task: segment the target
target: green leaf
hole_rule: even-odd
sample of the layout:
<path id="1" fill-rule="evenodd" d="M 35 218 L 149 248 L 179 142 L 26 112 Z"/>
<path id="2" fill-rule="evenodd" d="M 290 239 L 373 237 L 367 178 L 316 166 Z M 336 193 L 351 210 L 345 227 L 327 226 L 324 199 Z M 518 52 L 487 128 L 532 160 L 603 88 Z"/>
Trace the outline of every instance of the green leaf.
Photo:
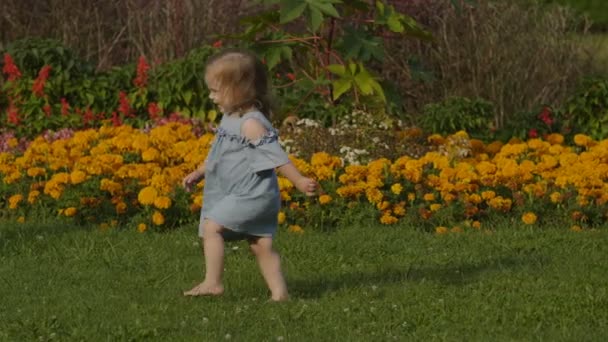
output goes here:
<path id="1" fill-rule="evenodd" d="M 290 22 L 301 16 L 307 6 L 307 3 L 299 0 L 281 0 L 280 19 L 280 23 L 283 24 Z"/>
<path id="2" fill-rule="evenodd" d="M 311 7 L 309 11 L 310 12 L 310 16 L 311 28 L 313 32 L 317 32 L 322 23 L 323 19 L 323 14 L 317 8 Z"/>
<path id="3" fill-rule="evenodd" d="M 342 76 L 346 74 L 346 69 L 344 65 L 338 64 L 327 65 L 327 69 L 334 74 Z"/>
<path id="4" fill-rule="evenodd" d="M 193 93 L 190 89 L 182 94 L 182 96 L 186 104 L 188 105 L 192 102 L 191 101 L 193 95 Z"/>
<path id="5" fill-rule="evenodd" d="M 351 89 L 352 85 L 351 81 L 347 79 L 339 79 L 333 82 L 332 81 L 333 93 L 333 99 L 335 100 L 337 99 L 346 92 Z"/>
<path id="6" fill-rule="evenodd" d="M 322 1 L 316 2 L 318 1 L 309 1 L 311 8 L 313 7 L 316 8 L 325 14 L 326 14 L 335 18 L 340 18 L 340 16 L 338 12 L 331 2 L 325 2 L 321 0 Z"/>

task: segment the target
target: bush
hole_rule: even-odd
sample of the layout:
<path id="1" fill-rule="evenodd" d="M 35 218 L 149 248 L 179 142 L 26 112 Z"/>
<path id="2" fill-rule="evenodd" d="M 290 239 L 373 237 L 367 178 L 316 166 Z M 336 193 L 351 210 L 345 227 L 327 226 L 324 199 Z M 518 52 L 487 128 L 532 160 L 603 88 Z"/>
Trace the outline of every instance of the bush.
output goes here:
<path id="1" fill-rule="evenodd" d="M 595 139 L 603 139 L 608 138 L 608 79 L 604 79 L 592 78 L 584 81 L 574 95 L 570 97 L 563 107 L 559 110 L 559 115 L 565 126 L 574 133 L 582 133 L 590 135 Z"/>
<path id="2" fill-rule="evenodd" d="M 419 122 L 420 127 L 426 132 L 439 133 L 437 134 L 448 135 L 463 130 L 467 132 L 473 137 L 478 139 L 487 140 L 493 137 L 494 128 L 493 125 L 493 104 L 482 99 L 470 99 L 463 97 L 451 97 L 441 102 L 429 104 L 424 107 Z"/>

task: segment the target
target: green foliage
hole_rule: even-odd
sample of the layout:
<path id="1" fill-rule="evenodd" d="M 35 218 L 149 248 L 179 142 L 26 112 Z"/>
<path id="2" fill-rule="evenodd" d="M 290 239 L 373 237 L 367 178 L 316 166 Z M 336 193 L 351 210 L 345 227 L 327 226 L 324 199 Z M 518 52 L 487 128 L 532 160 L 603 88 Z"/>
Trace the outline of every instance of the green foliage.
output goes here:
<path id="1" fill-rule="evenodd" d="M 422 115 L 419 120 L 420 127 L 425 131 L 429 133 L 436 133 L 446 135 L 462 130 L 467 132 L 472 137 L 486 140 L 492 136 L 492 124 L 494 116 L 494 108 L 492 103 L 481 98 L 471 99 L 463 97 L 451 97 L 441 102 L 429 104 L 424 107 Z"/>
<path id="2" fill-rule="evenodd" d="M 363 1 L 318 0 L 299 1 L 287 0 L 262 0 L 261 3 L 266 6 L 266 11 L 253 17 L 246 18 L 242 21 L 245 26 L 243 33 L 231 38 L 237 38 L 263 58 L 269 69 L 281 73 L 291 73 L 297 81 L 284 86 L 291 88 L 302 88 L 293 92 L 308 94 L 314 93 L 322 95 L 317 99 L 333 106 L 341 102 L 350 103 L 355 107 L 367 107 L 372 106 L 385 109 L 386 101 L 381 81 L 373 67 L 384 61 L 384 37 L 392 35 L 398 37 L 410 37 L 430 39 L 430 35 L 412 18 L 396 11 L 394 7 L 378 0 L 373 5 Z M 302 107 L 301 102 L 309 101 L 311 96 L 305 96 L 294 103 L 287 103 L 287 111 L 291 112 Z M 303 116 L 308 113 L 297 112 L 296 115 Z M 348 22 L 341 18 L 349 18 Z"/>
<path id="3" fill-rule="evenodd" d="M 571 96 L 559 111 L 559 115 L 566 128 L 574 133 L 583 133 L 589 135 L 595 139 L 603 139 L 608 138 L 608 79 L 598 78 L 585 80 L 573 96 Z"/>
<path id="4" fill-rule="evenodd" d="M 204 70 L 207 59 L 214 53 L 217 52 L 214 48 L 207 46 L 203 46 L 192 51 L 184 58 L 180 59 L 161 65 L 153 70 L 148 87 L 148 101 L 153 101 L 158 103 L 161 108 L 169 112 L 178 112 L 190 117 L 195 117 L 201 119 L 205 119 L 206 112 L 212 109 L 213 104 L 208 97 L 208 91 L 205 85 L 204 76 Z"/>
<path id="5" fill-rule="evenodd" d="M 195 49 L 183 58 L 161 65 L 146 70 L 146 83 L 137 85 L 135 81 L 142 70 L 138 70 L 142 65 L 129 64 L 104 71 L 94 71 L 89 63 L 80 59 L 67 48 L 55 41 L 33 38 L 13 42 L 1 53 L 10 56 L 22 76 L 0 82 L 0 119 L 5 127 L 15 131 L 18 136 L 32 137 L 44 131 L 66 128 L 96 127 L 102 125 L 104 120 L 111 120 L 116 124 L 125 122 L 142 128 L 150 119 L 149 106 L 152 102 L 157 105 L 160 118 L 178 112 L 181 116 L 215 121 L 215 116 L 208 115 L 212 107 L 204 82 L 204 65 L 207 59 L 214 51 L 212 47 L 205 46 Z M 45 67 L 48 72 L 48 78 L 40 84 L 40 75 Z"/>
<path id="6" fill-rule="evenodd" d="M 13 42 L 7 45 L 5 50 L 1 53 L 7 53 L 11 55 L 15 62 L 21 69 L 23 76 L 27 78 L 35 78 L 42 67 L 46 65 L 52 65 L 55 76 L 55 81 L 56 85 L 67 83 L 71 80 L 94 74 L 94 69 L 90 62 L 81 59 L 70 49 L 66 47 L 60 42 L 56 40 L 39 38 L 28 38 Z"/>

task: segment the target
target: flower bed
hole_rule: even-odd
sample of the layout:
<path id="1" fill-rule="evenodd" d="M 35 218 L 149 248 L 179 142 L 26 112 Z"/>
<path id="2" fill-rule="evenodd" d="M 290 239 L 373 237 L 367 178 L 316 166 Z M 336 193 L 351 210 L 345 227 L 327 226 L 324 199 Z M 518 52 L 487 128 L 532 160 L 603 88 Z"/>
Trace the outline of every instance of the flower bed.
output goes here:
<path id="1" fill-rule="evenodd" d="M 342 158 L 323 152 L 316 153 L 308 160 L 291 157 L 301 171 L 318 179 L 326 192 L 311 200 L 298 193 L 287 179 L 279 178 L 283 205 L 279 218 L 281 225 L 294 233 L 318 227 L 327 228 L 342 220 L 359 216 L 391 225 L 407 220 L 420 224 L 422 228 L 440 233 L 489 227 L 494 217 L 507 216 L 529 225 L 554 224 L 577 230 L 605 225 L 608 213 L 608 140 L 595 141 L 584 135 L 576 135 L 574 146 L 565 146 L 563 136 L 552 134 L 543 139 L 485 144 L 461 132 L 449 137 L 430 136 L 428 140 L 434 148 L 420 157 L 403 156 L 393 160 L 379 158 L 362 165 L 346 164 Z M 202 181 L 194 193 L 186 193 L 181 187 L 182 178 L 204 160 L 213 138 L 211 133 L 195 134 L 192 125 L 172 122 L 147 130 L 140 130 L 126 125 L 85 130 L 59 136 L 38 136 L 23 152 L 16 147 L 0 153 L 0 195 L 4 200 L 0 212 L 3 219 L 21 221 L 54 216 L 103 227 L 122 226 L 144 231 L 152 227 L 169 228 L 196 222 L 203 199 L 201 195 Z"/>

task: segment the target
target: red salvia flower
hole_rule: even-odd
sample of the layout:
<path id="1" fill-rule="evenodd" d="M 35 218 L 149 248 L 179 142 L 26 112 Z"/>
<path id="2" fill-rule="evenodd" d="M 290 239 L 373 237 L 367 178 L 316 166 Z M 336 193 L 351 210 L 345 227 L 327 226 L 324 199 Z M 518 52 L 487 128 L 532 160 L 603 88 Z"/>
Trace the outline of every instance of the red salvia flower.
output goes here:
<path id="1" fill-rule="evenodd" d="M 18 126 L 21 122 L 20 116 L 17 108 L 13 101 L 9 99 L 9 107 L 7 111 L 7 115 L 8 121 L 11 124 Z"/>
<path id="2" fill-rule="evenodd" d="M 61 112 L 62 116 L 66 116 L 70 114 L 69 113 L 70 106 L 66 99 L 65 98 L 61 98 Z"/>
<path id="3" fill-rule="evenodd" d="M 11 56 L 7 53 L 5 53 L 4 56 L 4 65 L 2 70 L 4 74 L 8 75 L 8 81 L 13 81 L 21 77 L 22 75 L 20 71 L 16 65 L 15 65 L 13 60 Z"/>
<path id="4" fill-rule="evenodd" d="M 122 125 L 122 120 L 117 112 L 112 112 L 111 121 L 114 127 L 117 127 Z"/>
<path id="5" fill-rule="evenodd" d="M 45 104 L 42 109 L 45 113 L 46 117 L 50 117 L 52 112 L 52 109 L 50 105 L 49 104 Z"/>
<path id="6" fill-rule="evenodd" d="M 211 45 L 215 48 L 221 48 L 223 46 L 223 42 L 220 40 L 216 41 Z"/>
<path id="7" fill-rule="evenodd" d="M 128 97 L 124 91 L 120 91 L 119 94 L 119 106 L 118 110 L 123 116 L 124 117 L 133 117 L 132 112 L 131 114 L 131 109 Z"/>
<path id="8" fill-rule="evenodd" d="M 553 120 L 551 117 L 551 113 L 549 108 L 548 107 L 544 107 L 540 114 L 538 116 L 540 120 L 544 122 L 547 126 L 551 126 L 553 122 Z"/>
<path id="9" fill-rule="evenodd" d="M 133 82 L 136 87 L 141 88 L 145 87 L 147 83 L 148 78 L 148 74 L 147 73 L 150 68 L 150 66 L 142 55 L 139 59 L 137 67 L 137 73 L 136 77 Z"/>
<path id="10" fill-rule="evenodd" d="M 48 79 L 50 72 L 52 68 L 50 65 L 46 65 L 41 68 L 41 69 L 32 87 L 32 92 L 38 97 L 43 97 L 44 95 L 44 89 L 46 82 Z"/>
<path id="11" fill-rule="evenodd" d="M 157 120 L 162 112 L 162 110 L 158 105 L 156 102 L 152 102 L 148 104 L 148 110 L 149 118 L 152 120 Z"/>
<path id="12" fill-rule="evenodd" d="M 287 73 L 286 76 L 289 80 L 294 81 L 296 78 L 295 74 L 291 73 Z"/>
<path id="13" fill-rule="evenodd" d="M 95 118 L 95 116 L 91 109 L 87 107 L 85 111 L 82 116 L 82 121 L 85 126 L 89 124 L 88 123 L 94 120 Z"/>
<path id="14" fill-rule="evenodd" d="M 529 138 L 536 138 L 538 137 L 538 133 L 537 129 L 530 129 L 528 133 Z"/>

